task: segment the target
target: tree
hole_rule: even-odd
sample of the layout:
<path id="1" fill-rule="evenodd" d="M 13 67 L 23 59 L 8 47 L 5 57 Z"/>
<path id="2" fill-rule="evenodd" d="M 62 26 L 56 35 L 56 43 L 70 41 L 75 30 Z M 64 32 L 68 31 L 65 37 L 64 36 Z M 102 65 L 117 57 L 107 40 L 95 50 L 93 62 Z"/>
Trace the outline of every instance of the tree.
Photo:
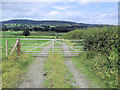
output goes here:
<path id="1" fill-rule="evenodd" d="M 27 29 L 23 31 L 23 35 L 27 36 L 25 37 L 30 36 L 30 34 L 29 29 Z"/>
<path id="2" fill-rule="evenodd" d="M 14 26 L 16 27 L 13 27 L 14 31 L 20 31 L 20 28 L 18 26 Z"/>
<path id="3" fill-rule="evenodd" d="M 34 27 L 34 31 L 38 31 L 38 28 L 36 27 Z"/>
<path id="4" fill-rule="evenodd" d="M 45 31 L 49 31 L 49 27 L 45 27 L 44 30 Z"/>

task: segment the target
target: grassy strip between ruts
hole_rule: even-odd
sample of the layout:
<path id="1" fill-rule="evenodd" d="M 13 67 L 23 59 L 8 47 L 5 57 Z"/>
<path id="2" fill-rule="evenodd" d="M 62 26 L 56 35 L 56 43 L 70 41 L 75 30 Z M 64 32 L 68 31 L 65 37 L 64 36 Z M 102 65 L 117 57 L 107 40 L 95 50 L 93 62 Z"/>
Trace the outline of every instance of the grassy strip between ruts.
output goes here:
<path id="1" fill-rule="evenodd" d="M 46 71 L 47 76 L 46 77 L 46 81 L 44 82 L 44 86 L 50 88 L 70 88 L 75 87 L 69 82 L 71 82 L 71 78 L 74 77 L 72 75 L 68 70 L 64 63 L 64 59 L 60 54 L 56 53 L 52 54 L 49 56 L 47 61 L 45 61 L 45 65 L 44 68 Z"/>
<path id="2" fill-rule="evenodd" d="M 23 78 L 22 75 L 26 72 L 28 67 L 33 60 L 33 59 L 29 54 L 25 53 L 23 53 L 19 56 L 14 53 L 12 56 L 10 56 L 6 59 L 2 61 L 2 88 L 14 88 L 18 86 L 19 82 L 21 82 Z"/>

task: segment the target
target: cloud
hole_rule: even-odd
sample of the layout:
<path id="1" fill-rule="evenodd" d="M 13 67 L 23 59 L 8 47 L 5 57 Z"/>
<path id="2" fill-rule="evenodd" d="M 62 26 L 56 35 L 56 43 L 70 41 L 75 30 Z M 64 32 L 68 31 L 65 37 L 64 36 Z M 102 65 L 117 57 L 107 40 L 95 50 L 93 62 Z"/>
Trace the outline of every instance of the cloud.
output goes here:
<path id="1" fill-rule="evenodd" d="M 11 19 L 16 18 L 14 19 L 19 18 L 24 18 L 35 19 L 39 19 L 37 18 L 41 19 L 42 19 L 42 18 L 47 11 L 48 9 L 46 8 L 51 7 L 52 3 L 34 3 L 36 2 L 31 3 L 23 2 L 25 3 L 17 2 L 10 2 L 8 3 L 3 3 L 2 6 L 3 6 L 2 9 L 2 19 L 5 20 Z"/>
<path id="2" fill-rule="evenodd" d="M 51 20 L 55 18 L 55 19 L 60 20 L 75 21 L 75 22 L 84 23 L 99 24 L 117 24 L 118 22 L 117 13 L 113 12 L 114 13 L 110 12 L 109 13 L 99 12 L 94 12 L 90 13 L 92 12 L 89 12 L 85 13 L 87 12 L 74 11 L 74 14 L 73 11 L 52 11 L 52 14 L 46 14 L 48 15 L 44 18 Z"/>
<path id="3" fill-rule="evenodd" d="M 19 19 L 24 19 L 41 20 L 62 20 L 73 21 L 81 23 L 91 23 L 98 24 L 102 23 L 109 24 L 117 24 L 118 15 L 117 12 L 117 7 L 114 6 L 118 4 L 109 3 L 105 4 L 107 3 L 87 3 L 87 5 L 83 4 L 84 5 L 80 5 L 80 4 L 76 2 L 72 3 L 69 2 L 65 3 L 46 3 L 40 2 L 38 3 L 32 2 L 33 3 L 21 2 L 12 3 L 14 2 L 11 2 L 7 3 L 3 3 L 2 6 L 3 6 L 2 9 L 3 10 L 2 15 L 2 20 Z"/>
<path id="4" fill-rule="evenodd" d="M 60 10 L 65 10 L 69 8 L 71 8 L 71 6 L 55 6 L 52 8 Z"/>
<path id="5" fill-rule="evenodd" d="M 94 22 L 94 23 L 100 24 L 101 23 L 101 24 L 118 24 L 118 17 L 117 17 L 117 13 L 114 12 L 112 13 L 113 12 L 103 13 L 103 12 L 94 13 L 94 15 L 90 15 L 91 16 L 91 18 L 88 18 L 88 21 L 89 23 L 93 23 Z M 101 22 L 102 22 L 102 23 Z"/>
<path id="6" fill-rule="evenodd" d="M 2 2 L 119 2 L 119 0 L 68 0 L 70 1 L 66 0 L 50 0 L 52 1 L 48 0 L 2 0 Z"/>
<path id="7" fill-rule="evenodd" d="M 78 0 L 78 2 L 82 3 L 93 2 L 119 2 L 119 0 Z"/>
<path id="8" fill-rule="evenodd" d="M 108 14 L 104 13 L 99 16 L 104 17 Z"/>
<path id="9" fill-rule="evenodd" d="M 46 15 L 50 16 L 48 15 L 52 16 L 57 15 L 61 12 L 59 11 L 52 11 Z"/>

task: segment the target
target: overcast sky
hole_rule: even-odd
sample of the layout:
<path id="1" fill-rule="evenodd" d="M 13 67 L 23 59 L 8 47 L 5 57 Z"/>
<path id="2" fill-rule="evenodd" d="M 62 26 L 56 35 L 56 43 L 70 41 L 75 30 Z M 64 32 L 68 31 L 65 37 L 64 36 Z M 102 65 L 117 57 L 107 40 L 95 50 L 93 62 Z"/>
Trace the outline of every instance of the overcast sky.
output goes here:
<path id="1" fill-rule="evenodd" d="M 18 19 L 22 19 L 39 20 L 64 20 L 77 22 L 82 23 L 99 24 L 118 24 L 118 3 L 116 2 L 92 2 L 94 3 L 88 2 L 90 3 L 84 2 L 51 2 L 47 3 L 49 2 L 3 2 L 2 5 L 2 21 L 5 20 Z"/>

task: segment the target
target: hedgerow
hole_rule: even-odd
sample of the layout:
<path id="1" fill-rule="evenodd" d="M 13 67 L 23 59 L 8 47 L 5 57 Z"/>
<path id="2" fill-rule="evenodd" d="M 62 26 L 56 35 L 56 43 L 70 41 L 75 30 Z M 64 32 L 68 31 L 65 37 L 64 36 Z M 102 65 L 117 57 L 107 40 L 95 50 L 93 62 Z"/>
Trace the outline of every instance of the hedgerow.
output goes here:
<path id="1" fill-rule="evenodd" d="M 86 56 L 84 54 L 83 57 L 86 57 L 86 59 L 84 59 L 84 63 L 85 62 L 87 63 L 85 63 L 88 67 L 93 68 L 93 72 L 95 68 L 96 69 L 101 73 L 99 77 L 100 78 L 106 80 L 105 82 L 106 86 L 106 87 L 110 87 L 114 88 L 118 87 L 118 68 L 119 64 L 118 59 L 118 50 L 119 46 L 118 33 L 118 27 L 116 26 L 106 26 L 108 27 L 98 28 L 100 27 L 94 28 L 89 28 L 85 30 L 78 30 L 72 31 L 63 36 L 63 38 L 70 39 L 84 39 L 84 50 L 86 50 L 88 52 L 95 52 L 91 54 L 92 53 L 87 53 Z M 101 57 L 98 58 L 100 59 L 97 59 L 96 55 L 98 54 L 96 53 L 101 53 Z M 91 60 L 92 57 L 92 59 L 93 60 L 88 63 L 87 62 L 87 61 Z M 104 56 L 107 58 L 103 58 L 102 56 Z M 101 63 L 101 67 L 99 69 L 99 67 Z M 97 78 L 98 77 L 97 75 L 99 74 L 96 74 Z M 82 56 L 81 54 L 79 55 Z M 102 67 L 102 71 L 101 69 Z M 93 65 L 90 65 L 91 64 Z"/>

